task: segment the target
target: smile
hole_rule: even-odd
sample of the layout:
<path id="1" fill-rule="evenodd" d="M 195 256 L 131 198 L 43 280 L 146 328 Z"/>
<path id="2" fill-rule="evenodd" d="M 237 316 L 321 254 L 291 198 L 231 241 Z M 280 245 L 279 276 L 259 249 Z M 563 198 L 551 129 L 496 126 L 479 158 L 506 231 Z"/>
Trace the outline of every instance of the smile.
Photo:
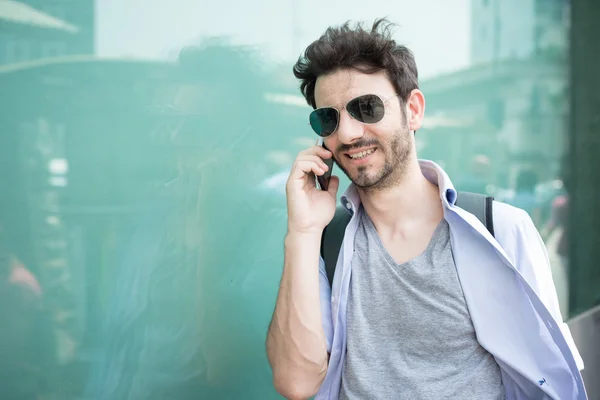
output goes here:
<path id="1" fill-rule="evenodd" d="M 354 160 L 359 160 L 365 158 L 370 155 L 377 150 L 375 149 L 377 148 L 374 148 L 352 154 L 347 154 L 348 156 L 349 157 Z"/>

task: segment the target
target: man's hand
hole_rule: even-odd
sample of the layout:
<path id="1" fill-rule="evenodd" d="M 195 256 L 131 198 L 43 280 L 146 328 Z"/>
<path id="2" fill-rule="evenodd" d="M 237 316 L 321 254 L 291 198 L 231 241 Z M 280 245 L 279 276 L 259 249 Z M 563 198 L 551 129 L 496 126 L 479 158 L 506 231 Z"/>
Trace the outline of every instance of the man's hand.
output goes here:
<path id="1" fill-rule="evenodd" d="M 320 234 L 333 218 L 336 206 L 336 196 L 339 185 L 339 177 L 332 176 L 329 185 L 328 191 L 319 190 L 316 186 L 315 175 L 323 175 L 328 168 L 323 160 L 332 157 L 332 153 L 321 146 L 316 145 L 299 153 L 295 161 L 286 185 L 288 216 L 288 233 L 297 233 Z"/>

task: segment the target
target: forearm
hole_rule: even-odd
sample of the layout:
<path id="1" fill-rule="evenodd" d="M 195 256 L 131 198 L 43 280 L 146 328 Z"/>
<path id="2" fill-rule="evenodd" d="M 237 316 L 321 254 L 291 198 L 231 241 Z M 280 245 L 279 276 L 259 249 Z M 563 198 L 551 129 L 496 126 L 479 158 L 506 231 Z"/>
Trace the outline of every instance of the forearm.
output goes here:
<path id="1" fill-rule="evenodd" d="M 288 233 L 285 239 L 285 257 L 284 268 L 275 311 L 269 330 L 267 340 L 267 353 L 273 372 L 275 385 L 278 391 L 289 398 L 308 398 L 318 390 L 325 376 L 327 368 L 327 353 L 325 337 L 322 325 L 321 316 L 319 286 L 319 269 L 318 265 L 320 241 L 320 235 L 312 235 Z"/>

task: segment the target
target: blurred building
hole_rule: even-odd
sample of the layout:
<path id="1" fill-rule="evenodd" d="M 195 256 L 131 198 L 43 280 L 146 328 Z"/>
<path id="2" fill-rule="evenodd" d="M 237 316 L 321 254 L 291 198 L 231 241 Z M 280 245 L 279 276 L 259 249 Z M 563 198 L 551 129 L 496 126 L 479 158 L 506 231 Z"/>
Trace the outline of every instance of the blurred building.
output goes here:
<path id="1" fill-rule="evenodd" d="M 471 0 L 471 24 L 472 28 L 471 59 L 473 64 L 479 64 L 508 59 L 525 58 L 546 50 L 550 47 L 566 47 L 568 38 L 569 4 L 564 0 Z"/>
<path id="2" fill-rule="evenodd" d="M 13 188 L 1 201 L 0 220 L 11 233 L 9 240 L 17 253 L 39 278 L 57 326 L 57 361 L 62 369 L 78 375 L 99 355 L 96 351 L 102 344 L 102 324 L 110 306 L 117 281 L 123 284 L 123 296 L 128 295 L 131 279 L 119 279 L 124 272 L 117 267 L 126 263 L 128 273 L 140 274 L 136 263 L 123 261 L 124 253 L 136 257 L 144 252 L 130 251 L 132 232 L 150 209 L 158 208 L 151 221 L 164 209 L 182 209 L 178 202 L 191 196 L 195 202 L 200 187 L 213 189 L 201 205 L 215 211 L 202 220 L 214 241 L 218 231 L 230 238 L 232 222 L 223 223 L 225 214 L 232 214 L 232 210 L 258 216 L 245 208 L 269 201 L 254 189 L 268 174 L 279 169 L 278 158 L 291 145 L 280 133 L 286 122 L 297 117 L 296 108 L 282 105 L 278 88 L 272 88 L 243 61 L 237 48 L 217 47 L 197 52 L 184 51 L 182 57 L 193 57 L 192 61 L 178 66 L 168 63 L 137 60 L 111 59 L 80 55 L 43 59 L 26 63 L 0 66 L 0 85 L 10 94 L 0 98 L 0 115 L 5 133 L 0 139 L 0 185 Z M 203 174 L 191 172 L 213 159 L 214 166 L 203 167 Z M 181 178 L 180 167 L 190 171 L 190 180 Z M 250 219 L 239 219 L 235 222 L 260 227 Z M 295 128 L 288 128 L 285 134 L 300 137 Z M 209 215 L 191 207 L 190 214 Z M 216 190 L 223 182 L 227 182 L 227 191 Z M 214 251 L 225 252 L 222 248 L 214 246 Z M 260 123 L 249 124 L 251 117 Z M 75 393 L 83 387 L 72 387 Z M 294 123 L 303 129 L 307 125 Z M 236 118 L 230 117 L 233 108 Z"/>
<path id="3" fill-rule="evenodd" d="M 78 1 L 64 0 L 45 1 L 41 0 L 3 0 L 0 4 L 0 64 L 9 64 L 68 55 L 94 54 L 94 0 L 82 0 Z"/>
<path id="4" fill-rule="evenodd" d="M 568 102 L 568 72 L 566 39 L 568 4 L 563 0 L 539 1 L 530 0 L 524 1 L 472 0 L 472 65 L 465 69 L 426 80 L 421 85 L 428 100 L 428 115 L 443 116 L 463 121 L 462 127 L 453 126 L 452 142 L 459 141 L 462 151 L 446 152 L 446 162 L 456 167 L 455 171 L 466 170 L 471 160 L 461 159 L 462 153 L 483 155 L 489 158 L 491 167 L 490 184 L 502 187 L 512 186 L 518 171 L 525 167 L 534 169 L 542 180 L 550 180 L 558 174 L 561 157 L 567 145 L 566 141 Z M 428 144 L 424 149 L 426 155 L 439 152 L 435 137 L 447 143 L 449 137 L 445 131 L 433 128 L 428 134 Z"/>
<path id="5" fill-rule="evenodd" d="M 0 184 L 9 188 L 1 200 L 0 221 L 7 231 L 7 241 L 17 257 L 38 277 L 45 294 L 45 305 L 51 314 L 54 325 L 55 355 L 57 366 L 75 377 L 84 372 L 81 365 L 88 356 L 80 351 L 85 348 L 88 335 L 97 331 L 97 320 L 88 321 L 90 313 L 99 314 L 99 301 L 93 301 L 100 296 L 102 285 L 91 291 L 81 281 L 103 282 L 102 269 L 96 268 L 97 260 L 105 259 L 110 266 L 110 233 L 102 236 L 116 219 L 127 213 L 133 190 L 124 190 L 122 180 L 115 179 L 117 169 L 123 174 L 124 166 L 130 158 L 131 151 L 115 152 L 110 160 L 106 156 L 106 147 L 131 149 L 126 145 L 140 136 L 124 135 L 135 129 L 132 105 L 137 99 L 145 97 L 145 89 L 166 67 L 149 63 L 112 60 L 99 60 L 90 56 L 71 56 L 32 61 L 24 64 L 0 65 L 0 86 L 8 93 L 1 98 L 0 117 L 4 133 L 0 138 Z M 84 182 L 93 182 L 94 190 L 80 190 Z M 117 199 L 111 195 L 114 191 L 123 194 Z M 99 111 L 110 118 L 98 118 Z M 77 391 L 80 387 L 70 386 L 70 390 Z M 96 207 L 102 201 L 104 208 Z M 72 397 L 70 391 L 62 393 Z"/>

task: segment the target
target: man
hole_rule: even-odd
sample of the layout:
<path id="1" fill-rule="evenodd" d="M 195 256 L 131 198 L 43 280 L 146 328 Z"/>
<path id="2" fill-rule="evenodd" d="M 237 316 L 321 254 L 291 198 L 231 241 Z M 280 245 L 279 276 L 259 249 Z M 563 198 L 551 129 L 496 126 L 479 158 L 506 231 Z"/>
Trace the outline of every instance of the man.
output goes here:
<path id="1" fill-rule="evenodd" d="M 424 96 L 418 88 L 417 69 L 411 51 L 391 40 L 388 22 L 379 19 L 370 30 L 347 25 L 330 29 L 309 47 L 293 69 L 308 102 L 315 110 L 311 116 L 312 125 L 330 152 L 317 145 L 299 153 L 286 184 L 288 216 L 284 266 L 277 303 L 267 338 L 267 351 L 277 391 L 291 399 L 361 399 L 586 399 L 580 373 L 582 362 L 568 329 L 562 320 L 543 243 L 526 212 L 505 204 L 494 203 L 495 239 L 475 216 L 454 205 L 457 194 L 445 172 L 432 162 L 417 159 L 413 133 L 422 126 L 425 106 Z M 322 175 L 327 168 L 323 160 L 332 157 L 352 182 L 341 199 L 352 216 L 348 224 L 331 287 L 319 252 L 322 232 L 334 216 L 339 178 L 333 177 L 327 191 L 316 189 L 313 174 Z"/>

